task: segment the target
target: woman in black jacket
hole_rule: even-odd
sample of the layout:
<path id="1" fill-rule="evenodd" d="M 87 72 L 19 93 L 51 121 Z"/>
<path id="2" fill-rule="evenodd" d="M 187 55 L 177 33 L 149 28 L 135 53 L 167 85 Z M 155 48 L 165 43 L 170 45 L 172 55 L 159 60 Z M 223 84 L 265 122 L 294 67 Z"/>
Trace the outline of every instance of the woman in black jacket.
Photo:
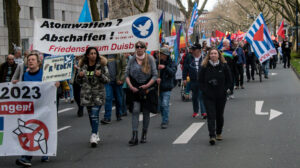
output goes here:
<path id="1" fill-rule="evenodd" d="M 226 92 L 228 92 L 232 81 L 231 74 L 225 59 L 218 50 L 214 48 L 208 52 L 208 56 L 204 59 L 202 63 L 202 68 L 199 77 L 200 87 L 203 92 L 203 97 L 208 117 L 207 120 L 210 139 L 209 141 L 211 145 L 215 144 L 216 140 L 222 140 L 222 130 L 224 122 L 224 117 L 223 117 L 226 100 Z"/>

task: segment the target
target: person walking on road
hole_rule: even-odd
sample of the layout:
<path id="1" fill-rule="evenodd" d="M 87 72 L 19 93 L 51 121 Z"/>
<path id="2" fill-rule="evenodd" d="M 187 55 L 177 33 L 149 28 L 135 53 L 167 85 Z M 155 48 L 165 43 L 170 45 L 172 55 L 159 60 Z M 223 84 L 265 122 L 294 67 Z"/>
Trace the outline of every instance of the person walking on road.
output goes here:
<path id="1" fill-rule="evenodd" d="M 282 43 L 282 47 L 283 57 L 284 68 L 286 68 L 286 65 L 289 69 L 290 68 L 290 64 L 291 54 L 292 43 L 288 41 L 288 37 L 286 37 Z"/>
<path id="2" fill-rule="evenodd" d="M 249 82 L 252 77 L 252 80 L 255 80 L 254 74 L 255 70 L 255 65 L 256 57 L 250 44 L 251 43 L 246 42 L 246 44 L 244 46 L 244 50 L 246 58 L 246 70 L 247 82 Z M 250 70 L 251 67 L 251 72 Z"/>
<path id="3" fill-rule="evenodd" d="M 226 102 L 226 93 L 231 91 L 229 89 L 232 83 L 231 73 L 225 59 L 217 49 L 212 49 L 208 52 L 208 56 L 204 60 L 202 64 L 202 68 L 200 72 L 199 79 L 201 89 L 203 92 L 203 96 L 204 102 L 208 116 L 207 121 L 210 140 L 208 142 L 212 145 L 216 144 L 216 140 L 222 140 L 222 131 L 224 123 L 224 110 Z"/>
<path id="4" fill-rule="evenodd" d="M 182 75 L 183 77 L 184 85 L 188 84 L 187 83 L 187 76 L 189 75 L 191 83 L 192 96 L 193 108 L 193 117 L 197 117 L 199 114 L 199 105 L 201 110 L 201 115 L 203 119 L 206 119 L 207 116 L 204 103 L 203 104 L 202 91 L 199 85 L 199 74 L 201 70 L 201 64 L 205 56 L 201 55 L 201 45 L 197 42 L 193 45 L 192 50 L 193 48 L 193 56 L 191 59 L 187 59 L 185 62 L 185 64 Z"/>
<path id="5" fill-rule="evenodd" d="M 116 110 L 116 115 L 117 121 L 121 121 L 122 111 L 122 87 L 125 80 L 125 71 L 127 63 L 126 60 L 125 56 L 124 56 L 120 54 L 113 54 L 109 55 L 104 56 L 107 58 L 108 62 L 107 66 L 108 66 L 109 73 L 110 77 L 110 81 L 109 83 L 105 85 L 106 97 L 105 106 L 105 110 L 104 119 L 100 121 L 103 124 L 109 124 L 111 121 L 112 110 L 113 98 L 115 98 Z"/>
<path id="6" fill-rule="evenodd" d="M 99 122 L 99 113 L 102 105 L 104 105 L 105 97 L 105 92 L 104 85 L 110 81 L 109 74 L 107 66 L 107 58 L 100 56 L 96 48 L 94 47 L 89 47 L 86 52 L 83 58 L 79 64 L 79 72 L 76 79 L 81 86 L 81 90 L 80 97 L 82 106 L 86 106 L 88 111 L 90 123 L 92 129 L 92 133 L 90 139 L 90 143 L 92 147 L 96 147 L 100 140 L 98 132 Z"/>
<path id="7" fill-rule="evenodd" d="M 235 54 L 237 58 L 235 64 L 237 72 L 236 75 L 235 80 L 236 78 L 235 84 L 236 82 L 236 89 L 239 89 L 239 86 L 242 89 L 244 89 L 244 84 L 243 86 L 244 80 L 244 68 L 246 64 L 246 60 L 244 52 L 242 47 L 244 46 L 243 42 L 234 41 L 234 46 L 236 47 L 235 51 L 234 55 Z"/>
<path id="8" fill-rule="evenodd" d="M 28 71 L 24 73 L 20 79 L 21 80 L 15 80 L 13 83 L 15 84 L 22 81 L 27 82 L 42 82 L 42 78 L 43 70 L 41 67 L 41 60 L 38 54 L 29 54 L 27 58 Z M 16 162 L 17 165 L 26 167 L 30 167 L 32 164 L 31 165 L 32 156 L 21 156 L 21 158 L 17 159 Z M 47 156 L 43 156 L 41 159 L 42 162 L 47 162 L 49 161 L 49 157 Z M 54 86 L 59 87 L 60 83 L 58 82 L 56 82 Z"/>
<path id="9" fill-rule="evenodd" d="M 158 70 L 160 71 L 160 75 L 158 79 L 157 77 L 157 82 L 160 87 L 159 94 L 159 111 L 161 112 L 162 118 L 161 128 L 165 130 L 168 126 L 169 122 L 169 103 L 172 89 L 175 87 L 175 74 L 177 70 L 177 67 L 174 61 L 173 62 L 170 56 L 170 52 L 168 48 L 161 48 L 160 53 L 160 61 L 157 60 Z"/>
<path id="10" fill-rule="evenodd" d="M 126 81 L 131 91 L 130 91 L 126 97 L 128 102 L 133 102 L 132 123 L 132 137 L 130 141 L 129 140 L 129 145 L 133 146 L 138 144 L 138 136 L 139 114 L 142 110 L 143 114 L 143 128 L 142 132 L 141 143 L 146 143 L 147 132 L 150 120 L 150 110 L 157 107 L 157 94 L 156 88 L 154 84 L 156 81 L 158 74 L 155 59 L 151 56 L 146 53 L 146 44 L 140 41 L 135 44 L 136 54 L 129 61 L 126 68 L 126 74 L 125 72 Z"/>

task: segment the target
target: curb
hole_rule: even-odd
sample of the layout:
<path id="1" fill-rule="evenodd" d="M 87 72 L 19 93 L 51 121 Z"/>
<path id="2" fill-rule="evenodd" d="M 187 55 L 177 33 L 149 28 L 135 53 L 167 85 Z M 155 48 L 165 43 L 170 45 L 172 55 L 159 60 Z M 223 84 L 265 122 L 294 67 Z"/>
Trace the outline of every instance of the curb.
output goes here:
<path id="1" fill-rule="evenodd" d="M 293 66 L 291 66 L 293 71 L 294 71 L 299 80 L 300 80 L 300 75 Z"/>

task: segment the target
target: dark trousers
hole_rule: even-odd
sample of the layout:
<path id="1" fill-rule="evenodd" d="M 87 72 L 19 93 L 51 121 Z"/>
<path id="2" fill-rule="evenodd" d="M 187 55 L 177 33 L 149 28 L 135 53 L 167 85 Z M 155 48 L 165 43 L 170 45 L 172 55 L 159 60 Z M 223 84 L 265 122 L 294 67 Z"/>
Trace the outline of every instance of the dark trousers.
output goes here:
<path id="1" fill-rule="evenodd" d="M 288 69 L 290 66 L 290 61 L 291 57 L 290 53 L 283 53 L 283 58 L 284 68 L 286 68 L 286 63 L 287 65 Z"/>
<path id="2" fill-rule="evenodd" d="M 275 69 L 277 64 L 278 59 L 277 61 L 277 55 L 273 55 L 272 58 L 271 60 L 270 58 L 270 63 L 269 68 L 271 69 Z"/>
<path id="3" fill-rule="evenodd" d="M 222 134 L 222 131 L 224 123 L 224 110 L 226 102 L 226 98 L 218 99 L 211 99 L 204 96 L 204 102 L 206 109 L 207 113 L 207 117 L 209 136 L 212 137 L 216 137 L 216 134 Z"/>
<path id="4" fill-rule="evenodd" d="M 254 78 L 255 64 L 255 62 L 253 61 L 247 61 L 246 66 L 246 72 L 247 78 L 249 81 L 251 76 L 253 80 Z M 251 70 L 250 72 L 250 68 L 251 66 Z"/>
<path id="5" fill-rule="evenodd" d="M 243 64 L 237 64 L 236 67 L 237 72 L 236 76 L 236 80 L 235 83 L 236 81 L 236 86 L 243 86 L 244 76 L 244 69 Z"/>
<path id="6" fill-rule="evenodd" d="M 80 105 L 81 101 L 80 102 L 80 97 L 81 87 L 78 83 L 74 82 L 73 84 L 74 94 L 74 98 L 79 110 L 83 110 L 84 107 Z"/>
<path id="7" fill-rule="evenodd" d="M 201 90 L 200 89 L 200 83 L 197 81 L 191 81 L 192 98 L 193 108 L 193 112 L 195 113 L 199 113 L 199 106 L 200 104 L 201 114 L 202 114 L 206 113 L 205 106 L 203 102 L 203 94 Z"/>

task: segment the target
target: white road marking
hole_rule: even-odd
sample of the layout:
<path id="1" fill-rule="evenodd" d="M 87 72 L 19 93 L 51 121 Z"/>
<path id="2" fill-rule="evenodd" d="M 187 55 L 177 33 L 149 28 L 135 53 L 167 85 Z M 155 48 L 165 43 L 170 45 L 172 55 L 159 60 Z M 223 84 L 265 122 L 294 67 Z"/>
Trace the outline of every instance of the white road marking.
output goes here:
<path id="1" fill-rule="evenodd" d="M 143 114 L 140 114 L 139 116 L 139 120 L 140 122 L 143 121 Z M 157 115 L 157 114 L 150 113 L 150 118 L 151 118 Z"/>
<path id="2" fill-rule="evenodd" d="M 67 111 L 73 110 L 75 108 L 71 107 L 73 108 L 66 108 L 58 111 L 58 114 L 63 113 Z"/>
<path id="3" fill-rule="evenodd" d="M 198 123 L 194 123 L 190 125 L 190 127 L 185 130 L 173 143 L 174 144 L 187 144 L 196 133 L 205 123 L 204 122 L 200 122 Z"/>
<path id="4" fill-rule="evenodd" d="M 261 109 L 262 111 L 262 107 L 264 103 L 264 101 L 256 101 L 255 112 L 256 115 L 267 115 L 270 113 L 266 112 L 262 112 Z"/>
<path id="5" fill-rule="evenodd" d="M 67 129 L 71 127 L 72 126 L 67 126 L 63 127 L 57 130 L 57 132 L 60 132 Z"/>
<path id="6" fill-rule="evenodd" d="M 272 109 L 270 111 L 270 115 L 269 120 L 271 120 L 283 114 L 282 112 Z"/>

